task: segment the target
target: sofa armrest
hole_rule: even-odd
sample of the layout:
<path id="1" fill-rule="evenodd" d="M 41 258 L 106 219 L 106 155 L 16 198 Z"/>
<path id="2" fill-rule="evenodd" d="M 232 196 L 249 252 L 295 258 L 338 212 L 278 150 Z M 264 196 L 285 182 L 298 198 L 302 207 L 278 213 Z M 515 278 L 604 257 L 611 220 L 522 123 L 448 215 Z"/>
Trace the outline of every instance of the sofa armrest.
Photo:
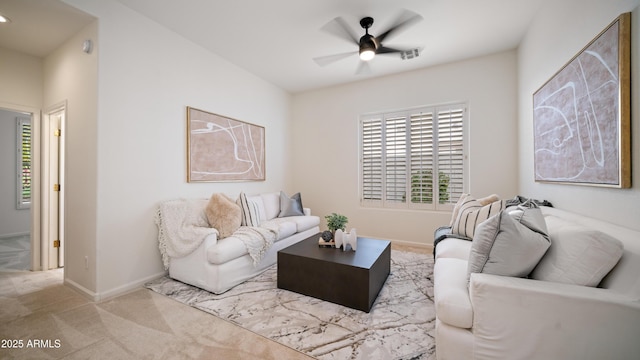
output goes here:
<path id="1" fill-rule="evenodd" d="M 477 273 L 471 275 L 469 293 L 474 315 L 473 326 L 475 358 L 530 359 L 630 359 L 640 354 L 640 342 L 637 337 L 640 332 L 640 301 L 612 291 L 605 289 Z"/>
<path id="2" fill-rule="evenodd" d="M 303 208 L 304 215 L 306 216 L 310 216 L 311 214 L 311 209 L 309 208 L 305 208 L 307 207 Z"/>

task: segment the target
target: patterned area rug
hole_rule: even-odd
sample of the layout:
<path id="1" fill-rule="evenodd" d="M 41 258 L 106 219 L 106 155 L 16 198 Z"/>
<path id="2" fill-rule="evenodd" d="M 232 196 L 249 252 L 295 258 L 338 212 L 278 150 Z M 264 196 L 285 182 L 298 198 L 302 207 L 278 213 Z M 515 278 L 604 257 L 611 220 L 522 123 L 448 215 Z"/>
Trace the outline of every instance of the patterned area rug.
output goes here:
<path id="1" fill-rule="evenodd" d="M 391 250 L 391 272 L 371 311 L 367 313 L 277 288 L 276 283 L 277 270 L 275 265 L 260 275 L 220 295 L 215 294 L 165 277 L 146 284 L 147 288 L 183 303 L 212 314 L 253 332 L 319 359 L 435 359 L 435 343 L 434 338 L 435 314 L 432 283 L 433 259 L 431 255 Z"/>

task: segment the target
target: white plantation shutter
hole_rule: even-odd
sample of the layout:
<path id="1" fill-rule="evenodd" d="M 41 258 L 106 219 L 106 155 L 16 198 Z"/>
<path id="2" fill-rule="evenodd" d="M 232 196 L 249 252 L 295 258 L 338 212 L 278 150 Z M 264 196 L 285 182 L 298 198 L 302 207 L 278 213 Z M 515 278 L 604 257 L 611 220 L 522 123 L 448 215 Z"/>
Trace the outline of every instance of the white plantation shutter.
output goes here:
<path id="1" fill-rule="evenodd" d="M 32 184 L 31 167 L 32 158 L 31 149 L 31 136 L 32 132 L 31 125 L 31 120 L 27 118 L 17 118 L 18 129 L 17 134 L 17 143 L 18 147 L 17 152 L 18 157 L 17 162 L 18 167 L 17 172 L 17 209 L 25 209 L 30 207 L 31 199 L 31 182 Z"/>
<path id="2" fill-rule="evenodd" d="M 440 191 L 440 204 L 454 204 L 464 191 L 464 145 L 463 130 L 464 108 L 460 106 L 455 106 L 439 110 L 438 117 L 438 171 L 447 176 L 448 185 L 446 189 Z"/>
<path id="3" fill-rule="evenodd" d="M 434 142 L 433 111 L 424 111 L 411 115 L 411 127 L 410 131 L 411 151 L 411 160 L 410 164 L 411 172 L 410 190 L 411 207 L 416 207 L 416 204 L 433 204 L 433 177 L 434 157 L 433 148 Z"/>
<path id="4" fill-rule="evenodd" d="M 376 117 L 362 120 L 361 125 L 361 145 L 362 149 L 361 156 L 362 202 L 372 204 L 382 204 L 382 117 Z"/>
<path id="5" fill-rule="evenodd" d="M 421 108 L 399 113 L 370 115 L 361 118 L 361 203 L 365 206 L 378 206 L 394 208 L 436 209 L 450 209 L 465 189 L 464 127 L 466 108 L 464 104 Z"/>
<path id="6" fill-rule="evenodd" d="M 384 138 L 385 142 L 384 161 L 383 165 L 385 170 L 384 185 L 385 192 L 384 203 L 388 206 L 394 206 L 400 204 L 404 204 L 406 200 L 407 180 L 407 121 L 406 116 L 400 115 L 393 115 L 384 119 Z"/>

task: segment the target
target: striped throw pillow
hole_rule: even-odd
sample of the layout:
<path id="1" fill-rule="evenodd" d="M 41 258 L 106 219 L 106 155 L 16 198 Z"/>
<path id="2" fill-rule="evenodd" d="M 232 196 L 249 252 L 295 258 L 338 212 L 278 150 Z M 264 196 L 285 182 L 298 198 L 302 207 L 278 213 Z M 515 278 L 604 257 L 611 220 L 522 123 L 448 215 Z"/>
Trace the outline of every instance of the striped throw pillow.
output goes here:
<path id="1" fill-rule="evenodd" d="M 242 213 L 242 217 L 241 226 L 259 226 L 261 221 L 260 217 L 260 213 L 257 202 L 252 201 L 248 200 L 246 194 L 243 192 L 241 192 L 237 201 L 237 202 L 241 209 Z"/>
<path id="2" fill-rule="evenodd" d="M 499 200 L 486 205 L 470 196 L 468 196 L 461 205 L 458 212 L 458 215 L 452 227 L 452 233 L 471 238 L 473 237 L 477 225 L 491 217 L 497 214 L 505 208 L 505 200 Z"/>
<path id="3" fill-rule="evenodd" d="M 457 202 L 454 206 L 452 213 L 452 216 L 449 225 L 451 227 L 453 227 L 456 220 L 459 214 L 460 209 L 464 203 L 466 199 L 471 195 L 463 192 Z"/>

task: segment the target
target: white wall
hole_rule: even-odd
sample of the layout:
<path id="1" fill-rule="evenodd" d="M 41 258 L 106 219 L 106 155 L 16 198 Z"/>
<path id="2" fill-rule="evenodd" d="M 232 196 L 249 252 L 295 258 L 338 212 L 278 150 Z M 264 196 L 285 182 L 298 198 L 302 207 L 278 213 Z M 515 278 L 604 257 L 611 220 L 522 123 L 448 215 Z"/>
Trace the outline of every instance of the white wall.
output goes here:
<path id="1" fill-rule="evenodd" d="M 95 21 L 69 39 L 61 46 L 44 59 L 44 101 L 43 112 L 45 113 L 54 106 L 66 102 L 66 121 L 63 127 L 63 134 L 65 147 L 64 178 L 62 185 L 62 194 L 64 198 L 64 221 L 65 281 L 83 289 L 96 289 L 96 245 L 95 241 L 97 230 L 96 210 L 97 172 L 97 126 L 96 122 L 98 107 L 97 100 L 98 62 L 97 52 L 88 55 L 81 50 L 84 39 L 97 40 L 98 23 Z M 88 256 L 89 266 L 85 268 L 84 256 Z"/>
<path id="2" fill-rule="evenodd" d="M 138 285 L 163 272 L 157 241 L 157 230 L 152 218 L 159 201 L 182 197 L 208 197 L 214 192 L 223 192 L 235 197 L 241 191 L 252 192 L 290 190 L 292 168 L 288 160 L 290 137 L 290 97 L 287 93 L 243 70 L 114 1 L 64 0 L 70 4 L 99 18 L 98 40 L 96 47 L 98 59 L 98 89 L 96 205 L 96 239 L 86 239 L 96 243 L 96 285 L 91 290 L 96 298 L 108 297 Z M 266 130 L 266 182 L 207 183 L 186 183 L 186 105 L 264 126 Z M 67 193 L 67 198 L 80 202 L 83 195 Z M 68 226 L 74 226 L 68 216 Z"/>
<path id="3" fill-rule="evenodd" d="M 43 80 L 42 59 L 32 56 L 5 49 L 0 47 L 0 79 L 2 79 L 2 86 L 0 86 L 0 106 L 14 108 L 27 106 L 26 107 L 39 109 L 42 105 L 42 92 Z"/>
<path id="4" fill-rule="evenodd" d="M 430 68 L 294 95 L 293 111 L 293 141 L 294 186 L 296 191 L 301 191 L 303 204 L 322 217 L 333 212 L 342 213 L 349 218 L 348 228 L 355 227 L 360 235 L 425 244 L 433 243 L 433 230 L 450 222 L 450 212 L 372 209 L 360 207 L 358 188 L 358 115 L 372 112 L 461 101 L 467 101 L 469 105 L 469 134 L 470 192 L 478 197 L 495 193 L 506 199 L 517 194 L 517 165 L 516 120 L 517 110 L 516 51 L 509 51 L 497 54 Z"/>
<path id="5" fill-rule="evenodd" d="M 639 0 L 566 0 L 559 2 L 547 2 L 537 15 L 519 49 L 519 64 L 518 68 L 519 88 L 519 184 L 520 192 L 532 197 L 548 199 L 557 207 L 589 216 L 598 218 L 635 229 L 640 229 L 640 222 L 637 221 L 640 201 L 640 123 L 640 86 L 639 47 L 640 12 L 638 8 Z M 541 86 L 607 26 L 622 13 L 632 11 L 632 135 L 632 189 L 615 189 L 581 186 L 548 184 L 534 182 L 533 148 L 532 99 L 533 93 Z"/>

